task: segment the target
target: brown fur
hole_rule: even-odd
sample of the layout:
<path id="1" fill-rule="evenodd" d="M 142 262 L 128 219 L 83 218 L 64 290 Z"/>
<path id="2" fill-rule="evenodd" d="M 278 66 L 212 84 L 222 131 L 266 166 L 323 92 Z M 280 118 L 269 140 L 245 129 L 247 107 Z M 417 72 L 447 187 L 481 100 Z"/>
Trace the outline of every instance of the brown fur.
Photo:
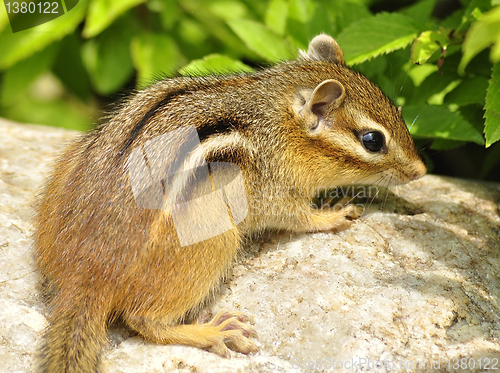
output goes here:
<path id="1" fill-rule="evenodd" d="M 46 372 L 94 372 L 98 370 L 101 351 L 106 341 L 106 323 L 118 316 L 146 338 L 159 343 L 179 343 L 209 349 L 224 356 L 228 354 L 226 343 L 231 342 L 231 349 L 245 353 L 255 351 L 255 345 L 248 337 L 255 334 L 243 315 L 235 312 L 221 312 L 210 323 L 181 325 L 187 314 L 195 312 L 214 294 L 232 266 L 243 239 L 249 235 L 267 228 L 281 228 L 299 231 L 327 230 L 343 225 L 349 219 L 359 217 L 359 210 L 349 205 L 339 211 L 310 210 L 309 205 L 318 188 L 350 184 L 382 172 L 398 183 L 421 177 L 425 169 L 399 113 L 376 86 L 344 65 L 340 49 L 332 39 L 335 56 L 321 60 L 316 57 L 329 52 L 321 50 L 308 59 L 288 62 L 254 74 L 225 77 L 183 78 L 162 81 L 134 95 L 101 127 L 81 136 L 61 157 L 48 183 L 37 213 L 35 238 L 36 260 L 39 270 L 55 293 L 49 305 L 49 326 L 45 332 L 42 353 L 42 369 Z M 243 175 L 249 206 L 248 216 L 241 224 L 218 236 L 184 247 L 180 247 L 170 211 L 145 209 L 135 203 L 127 171 L 127 159 L 133 149 L 160 135 L 185 125 L 196 125 L 199 133 L 207 133 L 206 139 L 221 139 L 221 145 L 210 148 L 205 154 L 206 161 L 224 161 L 238 164 Z M 368 160 L 338 143 L 339 139 L 360 142 L 353 134 L 357 127 L 356 116 L 360 113 L 383 125 L 396 143 L 405 150 L 404 159 L 390 151 Z M 334 78 L 333 86 L 345 89 L 345 96 L 340 97 L 322 113 L 329 128 L 313 134 L 308 127 L 308 120 L 315 120 L 317 112 L 308 113 L 308 119 L 293 108 L 300 99 L 300 90 L 312 90 L 322 82 Z M 239 143 L 223 145 L 227 133 L 238 133 Z M 272 212 L 272 206 L 288 206 L 288 212 L 277 216 Z M 213 130 L 221 123 L 226 127 L 226 134 Z M 306 193 L 292 194 L 294 188 L 305 188 Z M 317 105 L 320 99 L 314 96 L 311 100 Z"/>

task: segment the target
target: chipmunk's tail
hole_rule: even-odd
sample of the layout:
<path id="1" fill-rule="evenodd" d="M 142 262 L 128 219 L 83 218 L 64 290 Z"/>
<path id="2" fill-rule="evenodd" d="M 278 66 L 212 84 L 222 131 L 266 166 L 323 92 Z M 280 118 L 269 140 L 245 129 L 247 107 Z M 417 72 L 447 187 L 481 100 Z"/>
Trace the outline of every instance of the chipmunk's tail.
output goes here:
<path id="1" fill-rule="evenodd" d="M 78 304 L 73 304 L 70 308 L 60 307 L 52 302 L 52 310 L 48 326 L 45 331 L 41 353 L 41 373 L 97 373 L 103 347 L 107 341 L 106 331 L 107 317 L 105 311 L 91 300 L 87 300 Z"/>

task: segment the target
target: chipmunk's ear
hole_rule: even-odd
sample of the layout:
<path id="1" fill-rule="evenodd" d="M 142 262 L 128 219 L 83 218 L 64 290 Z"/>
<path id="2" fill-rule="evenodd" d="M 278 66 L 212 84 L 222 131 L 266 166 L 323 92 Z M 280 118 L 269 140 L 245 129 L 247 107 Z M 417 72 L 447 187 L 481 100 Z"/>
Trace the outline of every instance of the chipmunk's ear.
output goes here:
<path id="1" fill-rule="evenodd" d="M 330 79 L 322 82 L 316 87 L 308 99 L 306 99 L 304 105 L 299 112 L 307 124 L 308 130 L 316 132 L 328 127 L 325 118 L 326 111 L 329 109 L 336 109 L 341 105 L 345 98 L 345 87 L 337 80 Z"/>
<path id="2" fill-rule="evenodd" d="M 344 64 L 344 58 L 342 50 L 334 39 L 328 35 L 324 34 L 320 34 L 313 39 L 310 43 L 307 53 L 301 50 L 300 53 L 300 58 L 304 60 L 322 61 L 326 61 L 339 64 Z"/>

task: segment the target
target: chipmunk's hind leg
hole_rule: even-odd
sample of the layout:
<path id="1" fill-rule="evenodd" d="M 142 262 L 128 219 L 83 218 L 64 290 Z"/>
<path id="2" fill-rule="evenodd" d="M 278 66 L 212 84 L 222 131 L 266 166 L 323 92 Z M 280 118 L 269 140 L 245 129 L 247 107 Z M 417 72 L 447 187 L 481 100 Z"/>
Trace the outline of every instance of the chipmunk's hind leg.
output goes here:
<path id="1" fill-rule="evenodd" d="M 136 317 L 132 315 L 127 315 L 125 319 L 128 325 L 147 339 L 156 343 L 165 344 L 179 344 L 192 346 L 208 350 L 224 357 L 229 357 L 229 349 L 246 354 L 257 351 L 257 345 L 248 338 L 256 335 L 254 328 L 244 322 L 248 321 L 248 317 L 241 312 L 221 311 L 209 322 L 205 324 L 172 325 L 163 319 L 151 318 L 144 316 Z"/>

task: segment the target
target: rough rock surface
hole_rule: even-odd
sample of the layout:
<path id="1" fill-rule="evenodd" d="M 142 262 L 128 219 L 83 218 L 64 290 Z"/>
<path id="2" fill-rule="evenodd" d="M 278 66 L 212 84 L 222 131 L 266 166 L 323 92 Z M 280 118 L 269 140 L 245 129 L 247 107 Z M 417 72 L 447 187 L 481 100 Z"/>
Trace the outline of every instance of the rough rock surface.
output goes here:
<path id="1" fill-rule="evenodd" d="M 110 333 L 111 342 L 104 355 L 103 365 L 106 372 L 198 372 L 399 371 L 485 371 L 500 371 L 500 186 L 426 175 L 423 179 L 376 197 L 364 217 L 354 222 L 349 229 L 336 233 L 295 234 L 285 233 L 270 233 L 247 249 L 247 257 L 236 266 L 232 277 L 213 306 L 213 311 L 223 308 L 241 310 L 251 316 L 259 336 L 260 351 L 251 357 L 235 354 L 228 360 L 205 351 L 183 346 L 162 346 L 147 342 L 119 325 L 112 326 Z M 33 372 L 36 368 L 35 355 L 41 332 L 46 324 L 45 307 L 40 297 L 39 278 L 34 269 L 30 236 L 33 229 L 31 223 L 36 197 L 56 155 L 76 133 L 47 127 L 24 125 L 0 120 L 0 368 L 4 372 Z"/>

